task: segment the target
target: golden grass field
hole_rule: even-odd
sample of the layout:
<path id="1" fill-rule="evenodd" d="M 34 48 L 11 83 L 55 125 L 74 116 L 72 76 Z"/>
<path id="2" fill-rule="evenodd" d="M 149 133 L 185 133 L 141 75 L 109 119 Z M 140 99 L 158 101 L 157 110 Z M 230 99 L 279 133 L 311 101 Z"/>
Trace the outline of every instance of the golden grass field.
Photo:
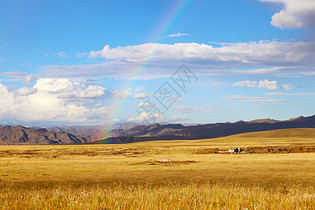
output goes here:
<path id="1" fill-rule="evenodd" d="M 285 130 L 243 134 L 222 138 L 187 141 L 166 141 L 144 142 L 122 145 L 22 145 L 0 146 L 0 208 L 5 209 L 315 209 L 315 129 L 289 129 Z M 251 148 L 252 153 L 232 154 L 218 154 L 213 151 L 230 149 L 234 147 Z M 282 151 L 274 150 L 268 152 L 265 147 L 282 148 Z M 169 161 L 161 162 L 162 158 Z"/>

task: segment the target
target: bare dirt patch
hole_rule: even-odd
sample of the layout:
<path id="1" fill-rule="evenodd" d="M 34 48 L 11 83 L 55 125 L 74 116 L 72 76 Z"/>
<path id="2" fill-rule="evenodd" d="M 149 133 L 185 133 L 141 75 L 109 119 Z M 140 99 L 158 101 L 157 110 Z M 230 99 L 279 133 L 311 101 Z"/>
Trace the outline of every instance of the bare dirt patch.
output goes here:
<path id="1" fill-rule="evenodd" d="M 155 165 L 168 166 L 181 165 L 185 164 L 185 165 L 189 164 L 198 163 L 198 161 L 187 160 L 181 161 L 176 161 L 164 159 L 164 160 L 162 159 L 158 160 L 150 160 L 142 162 L 139 162 L 131 165 Z"/>

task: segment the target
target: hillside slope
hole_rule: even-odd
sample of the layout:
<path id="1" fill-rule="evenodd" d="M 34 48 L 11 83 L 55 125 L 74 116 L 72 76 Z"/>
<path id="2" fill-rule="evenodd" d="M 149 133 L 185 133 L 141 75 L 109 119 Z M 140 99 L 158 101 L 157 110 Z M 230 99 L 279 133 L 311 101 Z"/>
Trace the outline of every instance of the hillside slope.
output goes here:
<path id="1" fill-rule="evenodd" d="M 315 141 L 315 128 L 293 128 L 291 129 L 281 129 L 268 131 L 252 132 L 251 133 L 237 134 L 229 137 L 242 138 L 303 138 L 314 139 Z"/>
<path id="2" fill-rule="evenodd" d="M 71 134 L 64 132 L 57 132 L 49 131 L 45 129 L 41 128 L 35 129 L 37 128 L 28 128 L 21 126 L 2 126 L 0 129 L 0 144 L 4 145 L 19 144 L 64 144 L 83 143 L 87 143 L 87 140 L 83 137 L 79 136 L 75 136 Z"/>
<path id="3" fill-rule="evenodd" d="M 266 120 L 256 120 L 248 122 L 243 121 L 239 121 L 234 123 L 224 123 L 208 124 L 192 126 L 184 126 L 180 124 L 172 124 L 164 125 L 156 124 L 145 126 L 141 125 L 128 130 L 114 130 L 115 138 L 130 137 L 136 136 L 138 141 L 153 140 L 163 140 L 186 139 L 200 139 L 215 138 L 250 132 L 267 131 L 272 130 L 294 128 L 315 128 L 315 115 L 308 117 L 300 117 L 284 121 L 277 121 L 268 119 Z"/>
<path id="4" fill-rule="evenodd" d="M 282 129 L 270 131 L 264 131 L 248 133 L 234 135 L 216 138 L 210 138 L 194 140 L 171 140 L 173 141 L 165 140 L 148 141 L 138 142 L 130 145 L 138 145 L 152 147 L 169 147 L 186 148 L 190 146 L 198 147 L 201 146 L 205 148 L 221 148 L 230 149 L 234 147 L 257 147 L 280 146 L 309 146 L 315 151 L 315 128 L 293 128 L 291 129 Z"/>

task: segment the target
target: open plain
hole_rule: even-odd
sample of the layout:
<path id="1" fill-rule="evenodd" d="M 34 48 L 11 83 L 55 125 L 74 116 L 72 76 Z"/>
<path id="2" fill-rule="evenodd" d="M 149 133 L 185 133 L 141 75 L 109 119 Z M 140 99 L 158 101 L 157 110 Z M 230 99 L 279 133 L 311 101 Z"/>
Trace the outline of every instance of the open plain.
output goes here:
<path id="1" fill-rule="evenodd" d="M 289 129 L 283 130 L 244 134 L 221 138 L 189 141 L 165 141 L 143 142 L 121 145 L 13 145 L 0 147 L 0 205 L 4 209 L 31 209 L 52 208 L 77 209 L 209 209 L 314 209 L 315 205 L 315 146 L 314 129 Z M 233 146 L 243 148 L 242 153 L 222 154 L 217 152 L 233 148 Z"/>

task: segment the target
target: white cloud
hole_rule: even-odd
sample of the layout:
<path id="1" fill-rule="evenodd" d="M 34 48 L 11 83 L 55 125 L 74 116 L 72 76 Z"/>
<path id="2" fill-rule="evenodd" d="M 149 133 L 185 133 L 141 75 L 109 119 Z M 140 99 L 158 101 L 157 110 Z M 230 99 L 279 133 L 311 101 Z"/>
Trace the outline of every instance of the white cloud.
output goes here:
<path id="1" fill-rule="evenodd" d="M 103 87 L 92 85 L 87 86 L 83 91 L 82 89 L 77 92 L 76 91 L 77 97 L 84 98 L 96 98 L 104 96 L 105 92 L 105 89 Z"/>
<path id="2" fill-rule="evenodd" d="M 37 79 L 34 77 L 35 76 L 30 74 L 26 76 L 25 75 L 24 84 L 29 85 L 30 83 L 35 81 Z"/>
<path id="3" fill-rule="evenodd" d="M 255 87 L 257 86 L 257 82 L 255 81 L 251 81 L 247 80 L 245 81 L 237 82 L 233 84 L 234 86 L 241 87 Z"/>
<path id="4" fill-rule="evenodd" d="M 60 79 L 42 78 L 44 79 L 39 79 L 34 86 L 36 88 L 40 91 L 41 91 L 58 94 L 59 93 L 67 92 L 71 92 L 74 89 L 75 83 L 74 81 L 67 79 Z"/>
<path id="5" fill-rule="evenodd" d="M 145 93 L 136 93 L 134 96 L 135 99 L 144 99 L 150 97 L 150 95 Z"/>
<path id="6" fill-rule="evenodd" d="M 175 34 L 170 34 L 166 36 L 169 37 L 177 37 L 188 36 L 192 36 L 190 34 L 186 33 L 177 33 Z"/>
<path id="7" fill-rule="evenodd" d="M 141 102 L 136 106 L 141 108 L 142 107 L 146 107 L 150 106 L 150 103 L 148 102 Z"/>
<path id="8" fill-rule="evenodd" d="M 278 88 L 277 83 L 277 81 L 270 81 L 267 79 L 263 80 L 261 80 L 257 82 L 258 81 L 251 81 L 249 80 L 237 82 L 233 83 L 234 86 L 241 87 L 255 87 L 269 89 L 273 90 Z M 287 90 L 293 88 L 293 85 L 285 84 L 280 88 Z"/>
<path id="9" fill-rule="evenodd" d="M 84 81 L 85 84 L 103 84 L 105 83 L 101 82 L 89 79 L 89 80 Z"/>
<path id="10" fill-rule="evenodd" d="M 126 98 L 131 96 L 132 95 L 131 90 L 132 92 L 132 88 L 129 88 L 123 91 L 114 90 L 113 93 L 115 98 Z"/>
<path id="11" fill-rule="evenodd" d="M 280 88 L 285 90 L 289 90 L 293 88 L 294 88 L 294 86 L 289 84 L 285 84 Z"/>
<path id="12" fill-rule="evenodd" d="M 172 117 L 167 121 L 172 122 L 178 122 L 187 120 L 185 117 L 185 115 L 176 115 Z"/>
<path id="13" fill-rule="evenodd" d="M 259 0 L 262 2 L 281 3 L 285 6 L 284 7 L 280 12 L 274 14 L 272 18 L 271 24 L 276 27 L 278 27 L 282 29 L 288 28 L 289 29 L 306 27 L 311 26 L 315 24 L 315 1 L 313 0 Z"/>
<path id="14" fill-rule="evenodd" d="M 18 71 L 13 71 L 11 72 L 1 72 L 0 75 L 2 75 L 9 78 L 15 78 L 13 79 L 7 79 L 7 81 L 23 81 L 24 83 L 24 84 L 28 85 L 36 79 L 34 75 L 24 72 Z"/>
<path id="15" fill-rule="evenodd" d="M 188 113 L 199 112 L 211 112 L 215 109 L 207 107 L 191 106 L 174 106 L 173 108 L 180 112 L 190 114 Z"/>
<path id="16" fill-rule="evenodd" d="M 274 89 L 275 89 L 279 88 L 277 86 L 277 81 L 269 81 L 268 79 L 264 79 L 266 80 L 259 81 L 258 88 Z"/>
<path id="17" fill-rule="evenodd" d="M 266 93 L 263 95 L 269 95 L 284 96 L 315 96 L 315 93 L 290 93 L 274 92 L 269 92 L 271 93 Z"/>
<path id="18" fill-rule="evenodd" d="M 232 96 L 223 96 L 224 98 L 238 100 L 253 100 L 266 99 L 266 97 L 252 97 L 240 95 L 234 95 Z"/>
<path id="19" fill-rule="evenodd" d="M 138 79 L 144 80 L 158 78 L 170 77 L 177 69 L 183 63 L 189 66 L 196 75 L 214 75 L 257 74 L 310 74 L 315 73 L 315 53 L 313 49 L 315 48 L 315 42 L 287 42 L 265 41 L 258 42 L 238 43 L 222 43 L 214 46 L 206 44 L 190 43 L 161 44 L 157 43 L 150 43 L 139 45 L 111 48 L 107 44 L 102 51 L 91 51 L 89 56 L 107 59 L 104 63 L 96 64 L 79 65 L 43 66 L 41 71 L 36 77 L 59 77 L 86 78 L 107 77 L 131 80 Z M 142 71 L 141 76 L 134 74 L 142 65 L 144 60 L 148 64 Z"/>
<path id="20" fill-rule="evenodd" d="M 135 61 L 152 60 L 150 61 L 159 60 L 181 60 L 182 62 L 191 60 L 196 61 L 204 61 L 224 63 L 228 63 L 233 62 L 241 64 L 276 63 L 274 57 L 277 57 L 277 63 L 282 63 L 291 62 L 293 63 L 302 61 L 310 56 L 315 57 L 312 46 L 315 47 L 315 42 L 281 42 L 259 41 L 261 42 L 237 43 L 221 43 L 221 46 L 215 47 L 211 45 L 194 43 L 182 43 L 168 44 L 150 43 L 138 45 L 122 47 L 111 48 L 107 45 L 100 51 L 91 51 L 89 56 L 103 58 L 114 61 Z"/>
<path id="21" fill-rule="evenodd" d="M 162 119 L 162 113 L 153 113 L 144 112 L 140 113 L 138 116 L 131 118 L 127 119 L 127 122 L 142 122 L 144 123 Z"/>
<path id="22" fill-rule="evenodd" d="M 283 99 L 258 99 L 254 100 L 249 100 L 247 101 L 254 102 L 269 103 L 277 103 L 290 102 L 295 101 L 297 100 Z"/>
<path id="23" fill-rule="evenodd" d="M 39 79 L 34 86 L 38 91 L 45 92 L 52 94 L 56 94 L 61 98 L 98 98 L 104 96 L 105 92 L 106 89 L 100 86 L 91 85 L 87 85 L 83 80 L 83 82 L 67 79 L 42 78 L 44 79 Z"/>
<path id="24" fill-rule="evenodd" d="M 84 101 L 77 101 L 83 97 L 91 97 L 99 96 L 96 90 L 95 94 L 95 87 L 87 86 L 81 85 L 69 80 L 59 81 L 54 79 L 42 81 L 40 78 L 32 88 L 24 87 L 15 91 L 10 91 L 7 87 L 0 83 L 0 119 L 2 122 L 13 123 L 20 122 L 24 123 L 33 122 L 38 122 L 60 124 L 69 123 L 73 124 L 84 123 L 103 123 L 110 115 L 112 108 L 110 107 L 93 107 L 98 102 L 89 101 L 89 103 L 84 103 Z M 71 90 L 77 92 L 70 97 L 79 97 L 78 100 L 69 100 L 59 96 L 66 93 Z M 65 85 L 66 81 L 71 85 Z"/>
<path id="25" fill-rule="evenodd" d="M 266 97 L 254 97 L 239 95 L 236 95 L 232 96 L 222 96 L 225 98 L 231 100 L 240 100 L 246 102 L 250 102 L 267 103 L 279 103 L 295 101 L 296 100 L 284 99 L 273 99 Z"/>
<path id="26" fill-rule="evenodd" d="M 143 112 L 139 114 L 138 115 L 138 116 L 130 118 L 125 121 L 130 122 L 135 122 L 147 124 L 147 123 L 162 122 L 160 121 L 167 122 L 178 122 L 187 120 L 188 119 L 184 116 L 186 115 L 176 115 L 170 118 L 166 118 L 162 113 L 153 113 Z"/>
<path id="27" fill-rule="evenodd" d="M 37 90 L 36 88 L 32 88 L 24 87 L 22 88 L 21 88 L 17 90 L 16 89 L 16 94 L 20 96 L 27 96 L 33 94 L 34 94 L 38 91 Z"/>

